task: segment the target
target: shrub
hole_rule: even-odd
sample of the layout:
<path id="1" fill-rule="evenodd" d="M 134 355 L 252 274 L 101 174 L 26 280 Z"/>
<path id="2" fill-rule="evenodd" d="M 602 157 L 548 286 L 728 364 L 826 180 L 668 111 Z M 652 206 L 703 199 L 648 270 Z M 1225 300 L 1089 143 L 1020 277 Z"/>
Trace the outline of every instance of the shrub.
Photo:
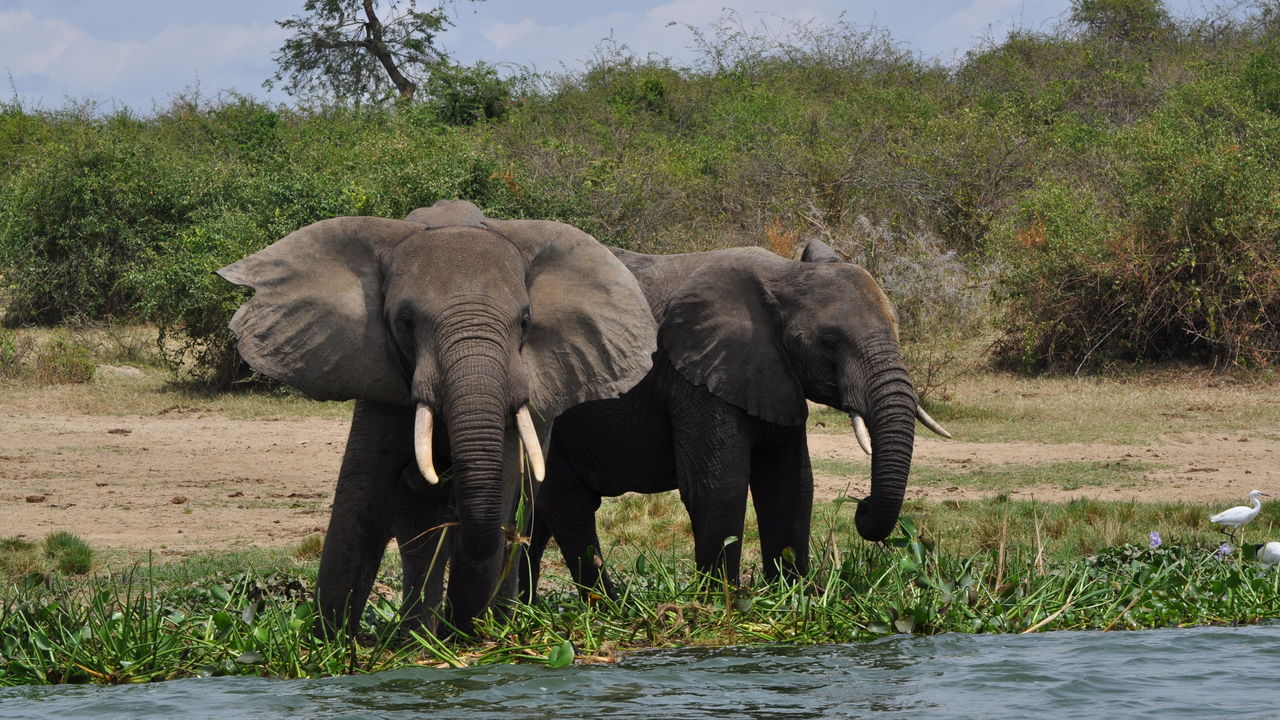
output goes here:
<path id="1" fill-rule="evenodd" d="M 58 334 L 35 350 L 35 379 L 42 384 L 75 383 L 85 383 L 92 380 L 96 364 L 91 351 L 86 347 L 70 340 L 63 334 Z"/>
<path id="2" fill-rule="evenodd" d="M 196 198 L 188 192 L 170 149 L 148 137 L 141 122 L 123 114 L 95 121 L 63 121 L 63 135 L 46 145 L 38 155 L 25 161 L 5 182 L 5 192 L 0 197 L 0 256 L 8 323 L 57 323 L 77 313 L 96 318 L 127 314 L 136 297 L 119 283 L 121 275 L 147 249 L 174 232 Z"/>
<path id="3" fill-rule="evenodd" d="M 1006 215 L 997 237 L 1004 268 L 995 296 L 1005 305 L 1005 337 L 997 352 L 1002 360 L 1032 370 L 1063 366 L 1075 370 L 1110 361 L 1185 359 L 1232 364 L 1268 364 L 1280 349 L 1280 216 L 1280 124 L 1274 116 L 1251 107 L 1237 87 L 1221 80 L 1188 85 L 1167 105 L 1140 124 L 1115 134 L 1108 145 L 1114 161 L 1108 175 L 1091 183 L 1049 179 L 1022 195 L 1016 208 Z"/>
<path id="4" fill-rule="evenodd" d="M 22 335 L 10 330 L 0 328 L 0 379 L 11 379 L 19 377 L 29 370 L 25 365 L 27 357 L 31 355 L 34 343 L 29 335 Z"/>
<path id="5" fill-rule="evenodd" d="M 425 88 L 428 99 L 426 104 L 440 121 L 449 125 L 468 126 L 487 120 L 498 120 L 506 115 L 511 101 L 512 83 L 498 76 L 495 68 L 482 61 L 473 66 L 446 65 L 434 69 L 426 80 Z"/>

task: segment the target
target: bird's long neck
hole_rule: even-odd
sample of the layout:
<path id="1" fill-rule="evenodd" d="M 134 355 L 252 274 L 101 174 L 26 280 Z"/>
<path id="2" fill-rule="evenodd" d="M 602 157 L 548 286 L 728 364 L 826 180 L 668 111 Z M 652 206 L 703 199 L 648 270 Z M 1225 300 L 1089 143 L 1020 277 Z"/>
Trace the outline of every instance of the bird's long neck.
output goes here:
<path id="1" fill-rule="evenodd" d="M 1259 498 L 1254 495 L 1251 499 L 1251 507 L 1255 512 L 1260 511 L 1261 507 L 1261 503 Z"/>

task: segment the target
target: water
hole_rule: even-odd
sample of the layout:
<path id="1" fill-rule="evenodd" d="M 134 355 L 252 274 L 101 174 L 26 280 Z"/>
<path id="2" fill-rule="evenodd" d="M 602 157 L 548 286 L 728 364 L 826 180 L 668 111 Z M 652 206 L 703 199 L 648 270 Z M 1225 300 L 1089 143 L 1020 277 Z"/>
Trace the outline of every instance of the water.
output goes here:
<path id="1" fill-rule="evenodd" d="M 236 678 L 194 679 L 127 687 L 72 686 L 0 688 L 0 719 L 88 718 L 96 720 L 187 719 L 394 719 L 438 716 L 444 718 L 658 718 L 663 720 L 765 718 L 1047 718 L 1051 717 L 1280 718 L 1280 625 L 1240 628 L 1210 628 L 1107 633 L 1061 632 L 1026 636 L 986 635 L 901 636 L 857 645 L 665 651 L 633 654 L 617 665 L 549 669 L 532 666 L 507 666 L 457 670 L 410 669 L 365 676 L 294 681 Z"/>

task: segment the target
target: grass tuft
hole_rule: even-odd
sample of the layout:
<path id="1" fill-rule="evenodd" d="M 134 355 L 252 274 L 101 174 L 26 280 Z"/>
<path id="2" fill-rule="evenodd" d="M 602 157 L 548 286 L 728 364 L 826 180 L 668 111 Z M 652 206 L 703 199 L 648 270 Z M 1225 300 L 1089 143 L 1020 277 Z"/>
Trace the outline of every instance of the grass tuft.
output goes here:
<path id="1" fill-rule="evenodd" d="M 306 536 L 291 552 L 292 557 L 297 560 L 302 561 L 318 560 L 322 552 L 324 544 L 324 535 L 318 533 Z"/>
<path id="2" fill-rule="evenodd" d="M 52 562 L 55 569 L 65 574 L 76 575 L 84 575 L 90 571 L 93 559 L 93 551 L 84 540 L 69 532 L 57 532 L 49 535 L 46 539 L 44 545 L 45 554 Z"/>

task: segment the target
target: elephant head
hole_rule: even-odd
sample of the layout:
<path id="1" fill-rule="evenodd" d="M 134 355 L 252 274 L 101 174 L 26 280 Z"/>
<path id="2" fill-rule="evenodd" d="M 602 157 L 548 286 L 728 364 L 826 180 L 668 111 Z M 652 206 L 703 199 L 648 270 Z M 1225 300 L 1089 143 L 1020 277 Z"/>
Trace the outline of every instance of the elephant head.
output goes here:
<path id="1" fill-rule="evenodd" d="M 866 418 L 873 445 L 871 494 L 857 506 L 856 525 L 861 537 L 875 542 L 890 535 L 898 518 L 911 465 L 918 403 L 899 348 L 896 311 L 877 283 L 863 268 L 844 262 L 824 245 L 803 263 L 746 251 L 723 252 L 722 259 L 690 269 L 676 287 L 664 289 L 654 311 L 660 322 L 659 343 L 679 372 L 688 380 L 763 420 L 784 425 L 802 425 L 808 415 L 807 399 L 848 412 L 857 426 Z M 631 266 L 642 277 L 646 270 Z"/>
<path id="2" fill-rule="evenodd" d="M 605 247 L 574 227 L 549 221 L 488 219 L 470 202 L 446 202 L 414 211 L 406 221 L 368 217 L 340 217 L 305 226 L 255 254 L 217 271 L 224 279 L 256 290 L 230 321 L 242 356 L 256 370 L 319 399 L 358 399 L 417 407 L 414 447 L 419 467 L 427 481 L 438 480 L 432 447 L 447 447 L 460 522 L 462 551 L 475 560 L 491 557 L 501 546 L 504 441 L 515 420 L 537 475 L 541 453 L 527 407 L 549 420 L 576 403 L 615 396 L 634 385 L 648 371 L 655 342 L 653 320 L 636 281 Z M 433 428 L 443 424 L 448 446 L 433 441 Z"/>

